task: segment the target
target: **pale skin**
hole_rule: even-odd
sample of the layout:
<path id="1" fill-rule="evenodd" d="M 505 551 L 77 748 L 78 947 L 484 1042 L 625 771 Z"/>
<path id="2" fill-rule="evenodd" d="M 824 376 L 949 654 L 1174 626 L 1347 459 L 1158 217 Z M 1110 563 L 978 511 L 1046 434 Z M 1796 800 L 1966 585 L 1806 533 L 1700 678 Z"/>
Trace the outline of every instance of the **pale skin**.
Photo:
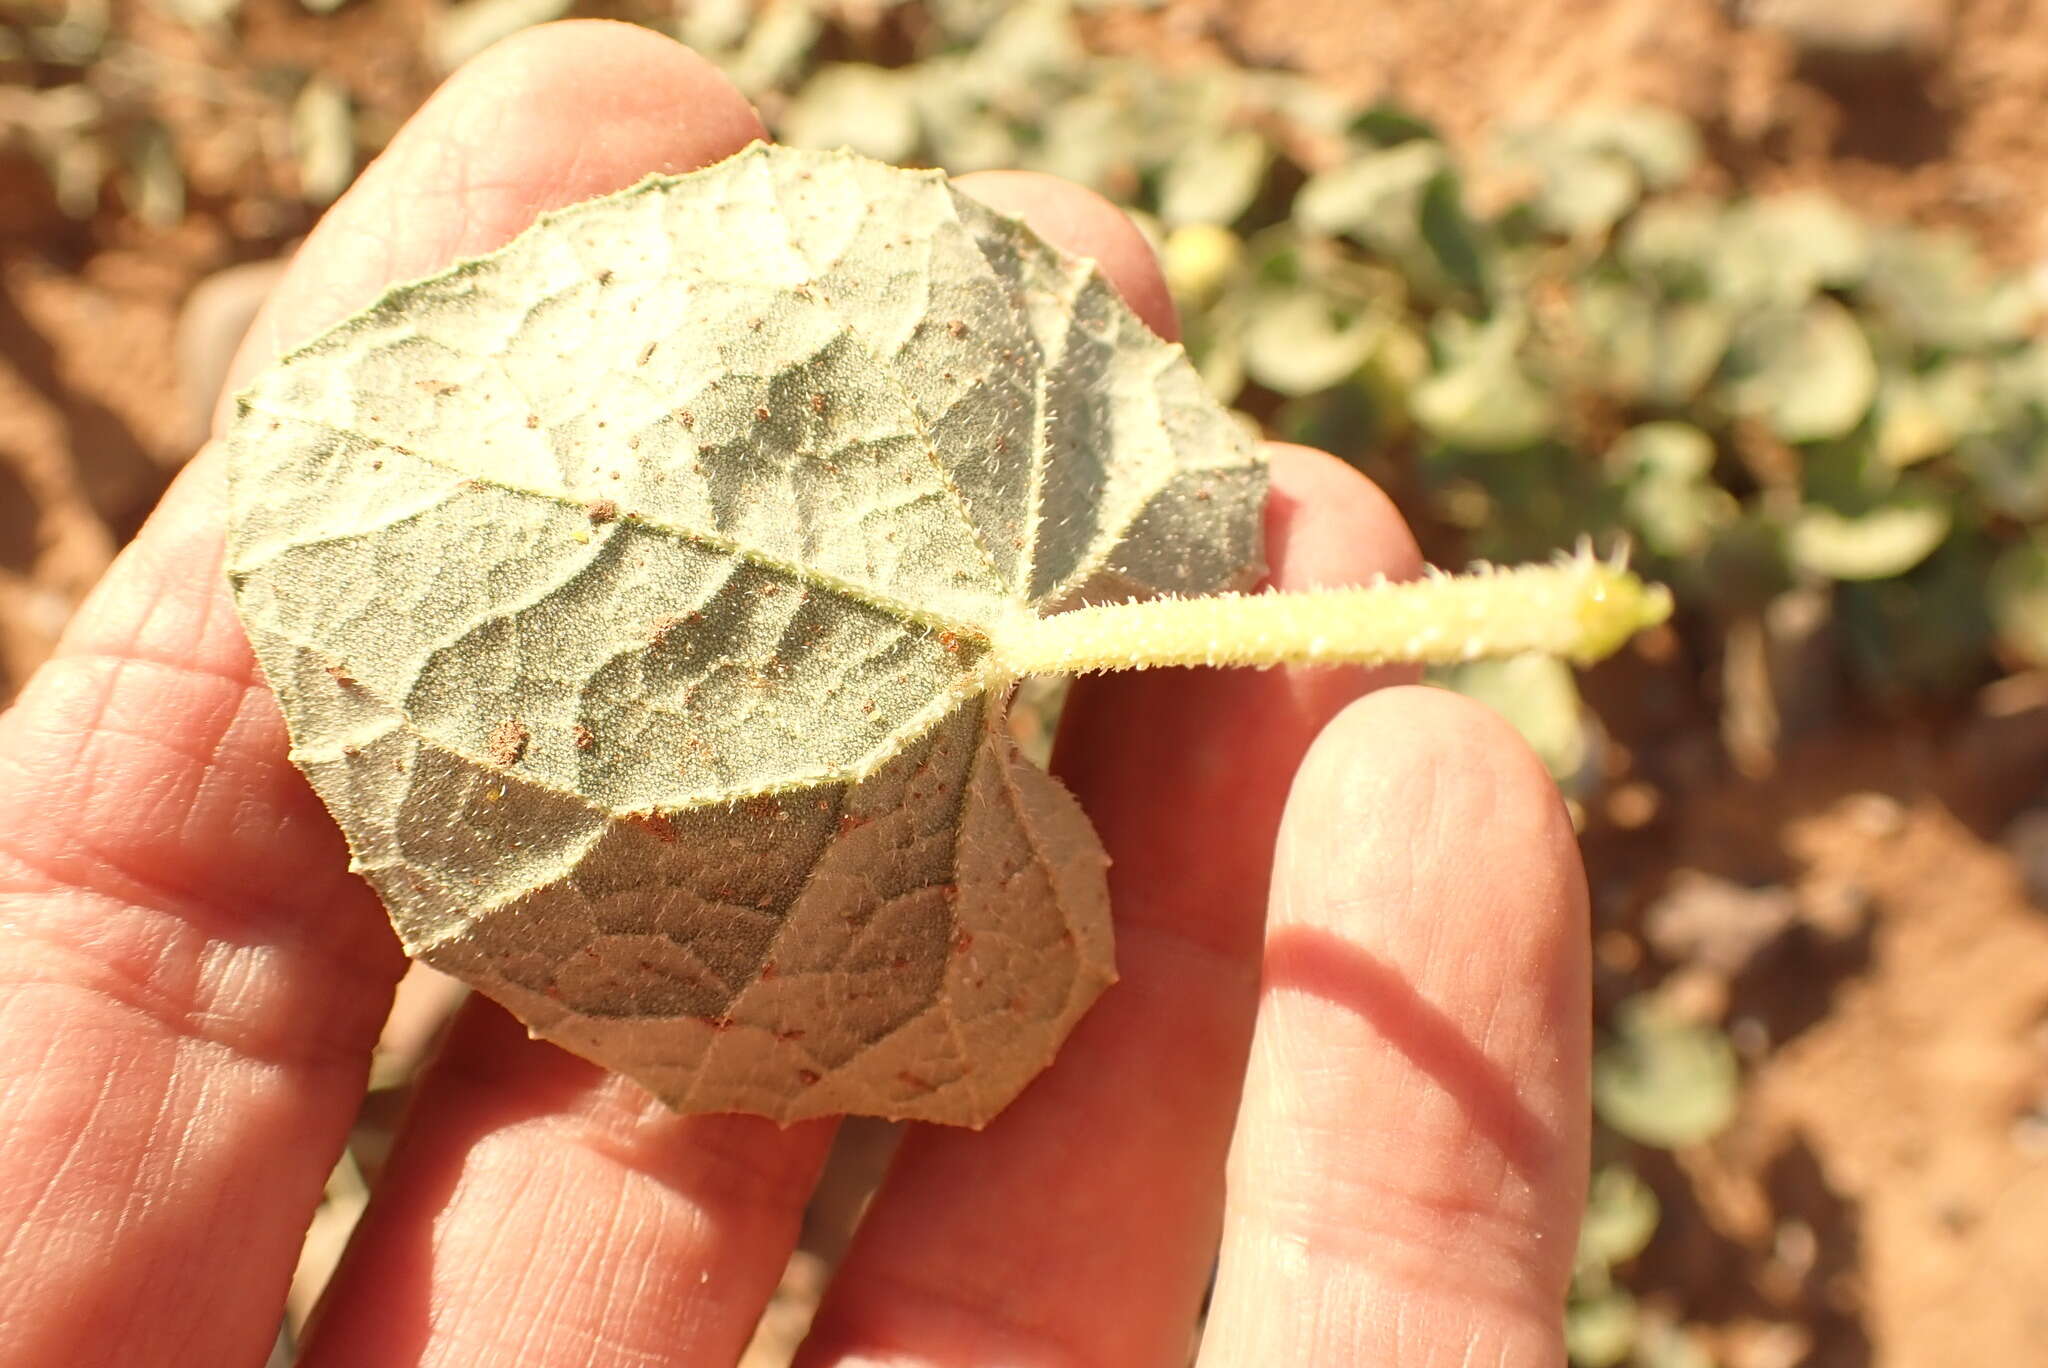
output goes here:
<path id="1" fill-rule="evenodd" d="M 1086 681 L 1074 690 L 1055 763 L 1108 844 L 1122 974 L 1045 1075 L 984 1133 L 914 1128 L 818 1316 L 802 1364 L 1162 1366 L 1182 1363 L 1220 1245 L 1202 1364 L 1553 1365 L 1586 1168 L 1588 1012 L 1585 885 L 1560 799 L 1524 745 L 1489 713 L 1390 671 L 1346 671 L 1170 671 Z M 234 617 L 221 574 L 222 459 L 212 447 L 196 458 L 0 724 L 0 1288 L 0 1365 L 255 1365 L 269 1348 L 302 1234 L 342 1144 L 403 959 L 371 892 L 347 872 L 341 836 L 286 757 L 283 725 Z M 309 1364 L 730 1365 L 780 1274 L 833 1126 L 671 1115 L 636 1087 L 526 1036 L 498 1009 L 473 1001 L 437 1060 L 305 1350 Z M 499 245 L 545 209 L 718 159 L 760 134 L 753 112 L 704 61 L 643 30 L 585 22 L 527 31 L 454 76 L 311 235 L 243 348 L 239 377 L 402 280 Z M 1268 530 L 1273 583 L 1295 588 L 1415 573 L 1418 551 L 1384 495 L 1326 454 L 1276 446 Z M 992 173 L 961 183 L 1070 250 L 1094 257 L 1148 324 L 1171 336 L 1175 320 L 1158 268 L 1130 223 L 1091 193 L 1040 176 Z"/>

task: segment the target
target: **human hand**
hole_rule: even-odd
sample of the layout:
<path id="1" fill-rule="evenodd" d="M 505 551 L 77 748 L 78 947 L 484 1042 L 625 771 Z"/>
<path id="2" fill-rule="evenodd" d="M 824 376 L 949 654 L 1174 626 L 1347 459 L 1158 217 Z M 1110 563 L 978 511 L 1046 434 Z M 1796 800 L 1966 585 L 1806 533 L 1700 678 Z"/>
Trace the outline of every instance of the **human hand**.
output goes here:
<path id="1" fill-rule="evenodd" d="M 913 1127 L 819 1315 L 801 1362 L 1163 1364 L 1181 1362 L 1222 1242 L 1202 1360 L 1219 1364 L 1553 1364 L 1584 1179 L 1587 1043 L 1585 897 L 1568 821 L 1542 770 L 1503 724 L 1452 695 L 1404 687 L 1398 671 L 1137 674 L 1074 687 L 1056 763 L 1109 846 L 1121 976 L 1041 1079 L 984 1133 Z M 283 725 L 235 620 L 221 572 L 221 459 L 211 448 L 183 476 L 0 725 L 0 1280 L 0 1363 L 213 1365 L 260 1362 L 272 1338 L 300 1239 L 345 1137 L 403 958 L 327 815 L 287 759 Z M 833 1126 L 672 1115 L 635 1086 L 526 1036 L 489 1003 L 472 1002 L 436 1062 L 305 1349 L 306 1363 L 716 1364 L 735 1360 L 782 1269 Z M 752 112 L 712 69 L 666 39 L 617 25 L 568 23 L 508 40 L 450 81 L 312 234 L 245 345 L 237 376 L 368 302 L 382 285 L 500 245 L 542 209 L 718 159 L 760 134 Z M 1332 457 L 1277 446 L 1268 527 L 1272 579 L 1285 587 L 1415 572 L 1417 549 L 1384 496 Z M 1040 176 L 995 174 L 962 181 L 1069 250 L 1093 256 L 1153 328 L 1174 326 L 1159 271 L 1129 221 L 1087 192 Z"/>

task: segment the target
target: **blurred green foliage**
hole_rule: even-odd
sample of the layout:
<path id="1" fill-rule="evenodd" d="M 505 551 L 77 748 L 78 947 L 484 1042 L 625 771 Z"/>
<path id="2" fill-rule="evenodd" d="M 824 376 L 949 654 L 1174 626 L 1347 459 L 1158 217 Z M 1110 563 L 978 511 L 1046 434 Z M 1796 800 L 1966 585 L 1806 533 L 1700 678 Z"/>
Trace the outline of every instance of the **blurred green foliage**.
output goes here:
<path id="1" fill-rule="evenodd" d="M 764 106 L 779 137 L 960 171 L 1014 165 L 1067 176 L 1128 206 L 1154 238 L 1183 315 L 1185 342 L 1210 386 L 1279 436 L 1327 447 L 1420 493 L 1410 513 L 1456 535 L 1471 558 L 1529 560 L 1588 539 L 1605 551 L 1623 544 L 1678 592 L 1695 658 L 1717 667 L 1724 634 L 1741 626 L 1769 635 L 1774 599 L 1820 596 L 1831 668 L 1869 699 L 1908 702 L 1969 686 L 2001 668 L 2048 666 L 2048 348 L 2039 335 L 2040 291 L 1993 271 L 1961 237 L 1869 221 L 1818 191 L 1730 197 L 1699 191 L 1700 135 L 1683 117 L 1657 108 L 1590 109 L 1549 123 L 1503 129 L 1485 151 L 1462 158 L 1424 121 L 1392 107 L 1357 109 L 1292 75 L 1217 67 L 1167 68 L 1085 47 L 1072 0 L 868 6 L 868 27 L 847 26 L 839 8 L 781 1 L 750 25 L 738 0 L 694 7 L 678 32 L 713 53 Z M 1567 789 L 1594 742 L 1570 679 L 1518 705 Z M 1461 672 L 1454 684 L 1483 696 L 1515 696 L 1517 664 Z M 917 14 L 876 61 L 813 59 L 875 46 L 879 12 Z"/>

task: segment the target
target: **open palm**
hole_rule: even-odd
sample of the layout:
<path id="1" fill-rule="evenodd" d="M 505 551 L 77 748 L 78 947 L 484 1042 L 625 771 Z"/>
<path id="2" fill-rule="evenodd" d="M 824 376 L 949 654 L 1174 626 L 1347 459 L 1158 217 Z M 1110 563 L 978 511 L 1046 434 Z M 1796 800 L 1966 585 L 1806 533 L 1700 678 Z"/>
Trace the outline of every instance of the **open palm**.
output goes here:
<path id="1" fill-rule="evenodd" d="M 985 1133 L 913 1128 L 804 1345 L 802 1363 L 1147 1365 L 1181 1363 L 1221 1245 L 1202 1358 L 1217 1364 L 1545 1364 L 1562 1360 L 1557 1326 L 1585 1173 L 1585 897 L 1567 820 L 1542 770 L 1503 725 L 1452 696 L 1406 687 L 1396 672 L 1158 672 L 1075 687 L 1055 763 L 1109 846 L 1122 976 L 1045 1075 Z M 372 894 L 347 871 L 342 838 L 287 758 L 283 725 L 236 623 L 221 574 L 221 460 L 212 449 L 197 458 L 0 725 L 0 1287 L 0 1364 L 258 1364 L 270 1344 L 302 1234 L 345 1138 L 403 959 Z M 833 1126 L 672 1115 L 634 1086 L 526 1036 L 494 1006 L 473 1002 L 438 1059 L 306 1347 L 311 1364 L 721 1364 L 735 1360 L 782 1269 Z M 501 244 L 541 210 L 719 159 L 761 133 L 752 112 L 708 65 L 651 32 L 588 22 L 545 27 L 500 45 L 449 81 L 310 237 L 245 345 L 238 374 L 366 304 L 383 286 Z M 1274 582 L 1293 587 L 1415 572 L 1416 547 L 1382 495 L 1327 455 L 1275 447 L 1267 548 Z M 962 182 L 1068 250 L 1094 257 L 1143 319 L 1170 335 L 1173 314 L 1155 263 L 1129 221 L 1089 193 L 1045 177 L 987 173 Z"/>

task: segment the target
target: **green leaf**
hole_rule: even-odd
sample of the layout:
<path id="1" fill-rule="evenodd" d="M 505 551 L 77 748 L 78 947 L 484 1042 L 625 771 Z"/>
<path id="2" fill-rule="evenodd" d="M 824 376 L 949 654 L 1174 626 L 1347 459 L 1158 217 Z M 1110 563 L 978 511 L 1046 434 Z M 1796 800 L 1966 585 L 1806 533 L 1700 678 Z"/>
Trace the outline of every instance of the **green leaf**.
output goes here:
<path id="1" fill-rule="evenodd" d="M 1585 111 L 1559 121 L 1523 126 L 1509 131 L 1500 142 L 1500 155 L 1511 165 L 1521 165 L 1535 180 L 1535 193 L 1530 207 L 1538 222 L 1550 230 L 1577 238 L 1601 238 L 1635 208 L 1645 188 L 1667 188 L 1689 177 L 1699 158 L 1699 138 L 1688 121 L 1672 112 L 1650 107 Z"/>
<path id="2" fill-rule="evenodd" d="M 1390 147 L 1417 140 L 1439 140 L 1439 133 L 1433 124 L 1419 116 L 1390 104 L 1379 103 L 1361 112 L 1352 120 L 1349 132 L 1376 147 Z"/>
<path id="3" fill-rule="evenodd" d="M 1311 177 L 1294 199 L 1294 221 L 1305 233 L 1346 235 L 1395 265 L 1422 291 L 1440 296 L 1461 291 L 1484 295 L 1488 285 L 1487 245 L 1483 233 L 1464 210 L 1459 183 L 1445 150 L 1439 143 L 1417 140 L 1366 153 Z"/>
<path id="4" fill-rule="evenodd" d="M 849 1111 L 980 1125 L 1033 1077 L 1112 975 L 1103 850 L 1074 799 L 1018 753 L 1003 720 L 1009 677 L 988 670 L 995 627 L 1079 603 L 1246 585 L 1257 574 L 1265 479 L 1257 445 L 1096 271 L 928 173 L 901 172 L 857 157 L 756 146 L 723 163 L 551 214 L 502 250 L 405 287 L 286 358 L 243 393 L 229 437 L 230 575 L 244 623 L 291 728 L 293 756 L 332 810 L 410 951 L 499 999 L 538 1034 L 636 1079 L 679 1108 L 796 1118 Z"/>
<path id="5" fill-rule="evenodd" d="M 1571 667 L 1552 656 L 1529 654 L 1495 660 L 1477 661 L 1432 671 L 1432 681 L 1485 705 L 1514 726 L 1559 784 L 1568 788 L 1584 771 L 1589 753 L 1587 714 Z"/>
<path id="6" fill-rule="evenodd" d="M 186 183 L 168 127 L 153 119 L 144 122 L 130 139 L 127 152 L 129 171 L 127 195 L 136 217 L 153 227 L 164 228 L 176 225 L 184 218 L 186 202 Z"/>
<path id="7" fill-rule="evenodd" d="M 316 76 L 306 82 L 292 105 L 291 124 L 293 148 L 298 163 L 300 195 L 310 202 L 324 205 L 337 197 L 352 180 L 357 169 L 353 103 L 346 89 L 328 78 Z"/>
<path id="8" fill-rule="evenodd" d="M 1901 576 L 1839 584 L 1835 600 L 1849 657 L 1867 689 L 1900 699 L 1916 693 L 1942 693 L 1966 688 L 1980 679 L 1993 635 L 1985 590 L 1992 571 L 1989 543 L 1966 524 L 1958 526 L 1930 557 Z"/>
<path id="9" fill-rule="evenodd" d="M 1160 254 L 1160 265 L 1174 298 L 1185 306 L 1198 306 L 1213 300 L 1239 272 L 1245 257 L 1243 240 L 1227 228 L 1212 224 L 1193 223 L 1171 231 Z"/>
<path id="10" fill-rule="evenodd" d="M 1881 381 L 1875 407 L 1877 457 L 1890 468 L 1901 469 L 1932 459 L 1953 449 L 1965 436 L 1977 431 L 1990 403 L 1986 369 L 1973 359 L 1956 359 L 1924 371 L 1887 370 Z"/>
<path id="11" fill-rule="evenodd" d="M 1412 242 L 1419 229 L 1421 198 L 1431 182 L 1450 167 L 1448 153 L 1439 142 L 1415 139 L 1381 151 L 1368 152 L 1311 177 L 1296 196 L 1293 213 L 1299 226 L 1307 232 L 1351 235 L 1370 246 Z"/>
<path id="12" fill-rule="evenodd" d="M 767 0 L 765 4 L 743 6 L 743 36 L 738 47 L 720 60 L 723 71 L 743 93 L 753 97 L 790 87 L 812 53 L 823 29 L 823 18 L 811 0 Z"/>
<path id="13" fill-rule="evenodd" d="M 1111 92 L 1101 91 L 1061 101 L 1046 117 L 1043 137 L 1028 160 L 1029 169 L 1044 171 L 1103 192 L 1113 198 L 1126 198 L 1136 184 L 1143 159 L 1143 138 L 1123 98 Z"/>
<path id="14" fill-rule="evenodd" d="M 671 32 L 675 37 L 693 49 L 724 64 L 745 40 L 755 7 L 753 0 L 694 0 L 690 5 L 679 7 Z"/>
<path id="15" fill-rule="evenodd" d="M 2021 281 L 1996 279 L 1968 240 L 1957 234 L 1899 229 L 1877 235 L 1872 244 L 1870 266 L 1859 293 L 1875 317 L 1906 340 L 1924 347 L 1964 351 L 2021 341 L 2040 312 L 2032 293 Z"/>
<path id="16" fill-rule="evenodd" d="M 1728 359 L 1731 396 L 1741 410 L 1764 421 L 1786 442 L 1801 443 L 1842 437 L 1856 427 L 1868 412 L 1877 391 L 1878 371 L 1871 348 L 1855 318 L 1832 299 L 1816 298 L 1797 311 L 1777 310 L 1751 316 L 1738 325 Z"/>
<path id="17" fill-rule="evenodd" d="M 1995 512 L 2029 523 L 2048 515 L 2048 345 L 2037 343 L 1990 365 L 1982 401 L 1969 411 L 1974 428 L 1958 445 L 1959 462 L 1980 498 Z"/>
<path id="18" fill-rule="evenodd" d="M 910 158 L 919 146 L 920 122 L 909 80 L 902 72 L 862 63 L 838 63 L 821 67 L 790 101 L 785 111 L 780 130 L 784 140 L 796 146 L 825 150 L 843 147 L 879 160 L 898 161 Z"/>
<path id="19" fill-rule="evenodd" d="M 161 9 L 182 24 L 197 30 L 221 30 L 236 17 L 240 10 L 241 0 L 156 0 Z"/>
<path id="20" fill-rule="evenodd" d="M 1464 207 L 1461 181 L 1448 171 L 1431 179 L 1424 187 L 1419 209 L 1419 229 L 1422 242 L 1428 249 L 1436 266 L 1457 286 L 1474 295 L 1484 298 L 1490 285 L 1486 246 L 1479 228 Z"/>
<path id="21" fill-rule="evenodd" d="M 2018 659 L 2035 668 L 2048 667 L 2048 543 L 2038 534 L 2004 549 L 1994 563 L 1986 589 L 1990 615 L 2002 645 Z"/>
<path id="22" fill-rule="evenodd" d="M 1737 1096 L 1737 1065 L 1732 1049 L 1721 1032 L 1675 1018 L 1653 1000 L 1640 996 L 1624 1002 L 1615 1012 L 1615 1037 L 1595 1053 L 1592 1098 L 1601 1121 L 1628 1138 L 1664 1149 L 1702 1142 L 1720 1131 L 1734 1115 Z"/>
<path id="23" fill-rule="evenodd" d="M 1252 296 L 1252 314 L 1243 331 L 1243 357 L 1247 374 L 1264 386 L 1284 395 L 1301 395 L 1323 390 L 1354 375 L 1372 352 L 1380 328 L 1372 316 L 1349 316 L 1333 307 L 1320 290 L 1305 286 L 1286 291 L 1268 290 Z"/>
<path id="24" fill-rule="evenodd" d="M 1661 301 L 1630 281 L 1597 277 L 1581 283 L 1572 295 L 1575 320 L 1587 343 L 1580 370 L 1587 383 L 1634 403 L 1662 409 L 1676 409 L 1693 401 L 1721 363 L 1735 326 L 1730 315 L 1719 303 L 1693 300 Z"/>
<path id="25" fill-rule="evenodd" d="M 1028 117 L 1043 107 L 1045 90 L 1086 84 L 1089 77 L 1106 75 L 1108 64 L 1090 60 L 1070 14 L 1062 3 L 1014 3 L 1010 0 L 966 0 L 985 9 L 986 17 L 975 21 L 971 35 L 958 35 L 969 44 L 959 56 L 957 68 L 967 83 L 993 104 L 1010 107 Z"/>
<path id="26" fill-rule="evenodd" d="M 444 72 L 452 71 L 488 47 L 520 30 L 564 17 L 572 7 L 573 0 L 465 0 L 435 13 L 429 22 L 423 44 L 435 67 Z"/>
<path id="27" fill-rule="evenodd" d="M 1705 293 L 1715 279 L 1725 256 L 1724 209 L 1720 204 L 1702 199 L 1663 199 L 1645 206 L 1623 229 L 1617 252 L 1618 260 L 1630 272 L 1675 294 L 1694 295 Z"/>
<path id="28" fill-rule="evenodd" d="M 1887 578 L 1905 573 L 1925 560 L 1948 535 L 1954 517 L 1949 499 L 1931 487 L 1903 485 L 1881 500 L 1852 514 L 1817 503 L 1802 507 L 1790 527 L 1788 545 L 1793 564 L 1811 573 L 1838 580 L 1863 580 Z"/>
<path id="29" fill-rule="evenodd" d="M 1243 216 L 1259 192 L 1273 155 L 1266 138 L 1252 129 L 1215 130 L 1191 138 L 1168 165 L 1159 193 L 1159 217 L 1170 227 L 1194 224 L 1229 226 Z"/>
<path id="30" fill-rule="evenodd" d="M 1206 388 L 1221 403 L 1232 403 L 1241 392 L 1247 382 L 1242 329 L 1213 315 L 1190 320 L 1182 341 Z"/>
<path id="31" fill-rule="evenodd" d="M 1552 396 L 1528 377 L 1516 355 L 1524 331 L 1518 320 L 1506 315 L 1466 338 L 1449 342 L 1446 367 L 1417 386 L 1411 398 L 1411 411 L 1422 428 L 1452 446 L 1476 452 L 1507 452 L 1530 446 L 1550 436 L 1557 419 Z"/>
<path id="32" fill-rule="evenodd" d="M 1870 267 L 1872 247 L 1866 226 L 1832 198 L 1818 192 L 1799 191 L 1756 199 L 1733 206 L 1721 220 L 1721 240 L 1711 268 L 1717 294 L 1746 308 L 1797 307 L 1821 291 L 1851 287 L 1864 278 Z"/>
<path id="33" fill-rule="evenodd" d="M 1676 112 L 1659 106 L 1636 105 L 1580 111 L 1562 122 L 1568 138 L 1579 146 L 1624 158 L 1651 189 L 1670 189 L 1689 178 L 1701 159 L 1700 137 L 1690 121 Z"/>
<path id="34" fill-rule="evenodd" d="M 1529 208 L 1542 228 L 1575 238 L 1601 238 L 1635 207 L 1643 188 L 1639 174 L 1626 158 L 1562 138 L 1548 125 L 1511 133 L 1504 141 L 1501 155 L 1512 165 L 1521 165 L 1535 181 Z"/>
<path id="35" fill-rule="evenodd" d="M 1680 421 L 1659 421 L 1640 425 L 1623 434 L 1608 451 L 1609 468 L 1620 478 L 1630 482 L 1689 483 L 1707 478 L 1712 469 L 1716 449 L 1711 439 L 1698 428 Z"/>
<path id="36" fill-rule="evenodd" d="M 1960 446 L 1961 463 L 1984 502 L 1997 512 L 2029 522 L 2048 515 L 2048 423 L 2037 417 L 2030 417 L 2013 426 L 1967 439 Z"/>
<path id="37" fill-rule="evenodd" d="M 1660 1212 L 1656 1194 L 1630 1168 L 1612 1163 L 1593 1174 L 1579 1240 L 1579 1259 L 1606 1268 L 1630 1260 L 1647 1247 L 1657 1228 Z"/>
<path id="38" fill-rule="evenodd" d="M 1591 1298 L 1576 1299 L 1568 1305 L 1565 1318 L 1565 1345 L 1572 1363 L 1578 1368 L 1613 1368 L 1627 1359 L 1635 1341 L 1639 1318 L 1634 1298 L 1624 1291 L 1615 1289 Z"/>
<path id="39" fill-rule="evenodd" d="M 1608 450 L 1608 466 L 1623 487 L 1623 507 L 1630 529 L 1655 553 L 1672 559 L 1703 555 L 1718 530 L 1733 523 L 1740 513 L 1735 497 L 1710 479 L 1716 450 L 1708 435 L 1686 423 L 1668 421 L 1641 425 L 1628 431 Z"/>

